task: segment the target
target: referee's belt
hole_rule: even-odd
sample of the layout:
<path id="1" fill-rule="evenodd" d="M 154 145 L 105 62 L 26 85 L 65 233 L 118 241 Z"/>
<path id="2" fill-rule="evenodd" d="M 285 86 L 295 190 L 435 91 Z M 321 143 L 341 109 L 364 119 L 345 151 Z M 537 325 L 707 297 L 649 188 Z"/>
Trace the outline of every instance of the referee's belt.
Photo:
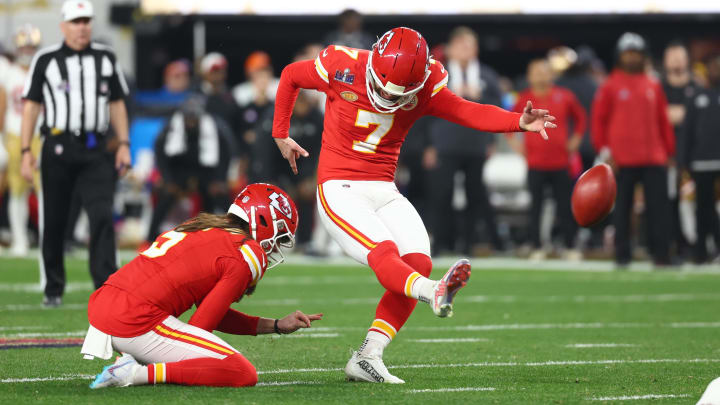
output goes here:
<path id="1" fill-rule="evenodd" d="M 99 143 L 105 141 L 105 135 L 106 134 L 92 131 L 83 131 L 79 130 L 69 131 L 64 131 L 57 128 L 50 128 L 48 132 L 49 132 L 50 136 L 58 136 L 64 134 L 70 135 L 70 139 L 80 142 L 88 149 L 93 149 L 97 147 Z"/>
<path id="2" fill-rule="evenodd" d="M 66 134 L 85 139 L 88 135 L 92 135 L 98 137 L 102 137 L 106 134 L 100 132 L 88 131 L 75 130 L 71 131 L 66 131 L 56 128 L 49 128 L 48 132 L 50 136 L 56 136 Z"/>

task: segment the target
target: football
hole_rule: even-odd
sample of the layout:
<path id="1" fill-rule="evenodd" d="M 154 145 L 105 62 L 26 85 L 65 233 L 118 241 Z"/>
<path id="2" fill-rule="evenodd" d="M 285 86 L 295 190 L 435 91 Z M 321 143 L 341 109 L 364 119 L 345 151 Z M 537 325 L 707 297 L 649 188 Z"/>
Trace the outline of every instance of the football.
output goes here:
<path id="1" fill-rule="evenodd" d="M 598 223 L 606 217 L 611 211 L 614 205 L 616 197 L 616 182 L 611 168 L 606 164 L 602 164 L 585 171 L 579 178 L 574 188 L 571 199 L 572 213 L 577 223 L 581 226 L 588 227 Z"/>

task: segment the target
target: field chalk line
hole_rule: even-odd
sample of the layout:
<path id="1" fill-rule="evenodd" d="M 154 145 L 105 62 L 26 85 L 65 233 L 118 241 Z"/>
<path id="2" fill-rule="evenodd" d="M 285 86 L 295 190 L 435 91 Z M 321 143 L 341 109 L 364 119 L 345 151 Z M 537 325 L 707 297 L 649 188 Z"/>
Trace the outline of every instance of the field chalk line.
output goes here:
<path id="1" fill-rule="evenodd" d="M 477 391 L 494 391 L 497 389 L 493 387 L 462 387 L 458 388 L 450 388 L 428 389 L 415 389 L 405 391 L 408 393 L 435 393 L 454 392 Z"/>
<path id="2" fill-rule="evenodd" d="M 595 401 L 616 401 L 637 400 L 654 399 L 677 398 L 685 398 L 691 396 L 687 394 L 678 394 L 680 395 L 672 394 L 648 394 L 646 395 L 627 396 L 605 397 L 601 397 L 589 398 L 586 400 Z"/>
<path id="3" fill-rule="evenodd" d="M 389 366 L 388 369 L 446 368 L 473 367 L 528 367 L 561 366 L 602 365 L 629 364 L 648 364 L 671 363 L 720 363 L 720 359 L 640 359 L 638 360 L 607 360 L 585 361 L 556 361 L 534 362 L 490 362 L 468 363 L 442 364 L 412 364 Z M 0 380 L 1 383 L 39 382 L 48 381 L 59 381 L 81 379 L 92 379 L 95 375 L 77 374 L 67 374 L 62 376 L 50 377 L 24 378 L 9 378 Z M 258 375 L 284 374 L 291 373 L 307 373 L 334 372 L 343 370 L 343 368 L 299 368 L 295 369 L 283 369 L 258 371 Z"/>

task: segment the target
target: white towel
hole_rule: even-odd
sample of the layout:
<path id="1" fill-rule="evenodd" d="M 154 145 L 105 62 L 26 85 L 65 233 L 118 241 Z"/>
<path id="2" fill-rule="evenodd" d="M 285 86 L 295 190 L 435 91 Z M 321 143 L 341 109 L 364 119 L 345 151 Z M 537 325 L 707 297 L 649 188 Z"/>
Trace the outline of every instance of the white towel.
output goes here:
<path id="1" fill-rule="evenodd" d="M 109 335 L 97 329 L 90 325 L 82 347 L 80 352 L 84 355 L 84 359 L 92 360 L 96 357 L 107 360 L 111 358 L 113 353 L 112 342 L 112 337 Z"/>

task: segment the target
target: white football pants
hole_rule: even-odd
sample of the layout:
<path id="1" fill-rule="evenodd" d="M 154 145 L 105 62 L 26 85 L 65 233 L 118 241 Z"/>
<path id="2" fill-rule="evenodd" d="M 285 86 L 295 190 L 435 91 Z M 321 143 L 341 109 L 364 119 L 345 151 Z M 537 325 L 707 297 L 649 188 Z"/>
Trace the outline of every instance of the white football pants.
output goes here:
<path id="1" fill-rule="evenodd" d="M 398 190 L 394 182 L 372 181 L 329 180 L 319 185 L 317 191 L 317 205 L 321 221 L 334 240 L 341 246 L 345 253 L 360 263 L 367 265 L 367 254 L 379 243 L 388 240 L 395 242 L 401 256 L 410 253 L 420 253 L 430 256 L 430 244 L 428 235 L 421 218 L 413 206 Z"/>

